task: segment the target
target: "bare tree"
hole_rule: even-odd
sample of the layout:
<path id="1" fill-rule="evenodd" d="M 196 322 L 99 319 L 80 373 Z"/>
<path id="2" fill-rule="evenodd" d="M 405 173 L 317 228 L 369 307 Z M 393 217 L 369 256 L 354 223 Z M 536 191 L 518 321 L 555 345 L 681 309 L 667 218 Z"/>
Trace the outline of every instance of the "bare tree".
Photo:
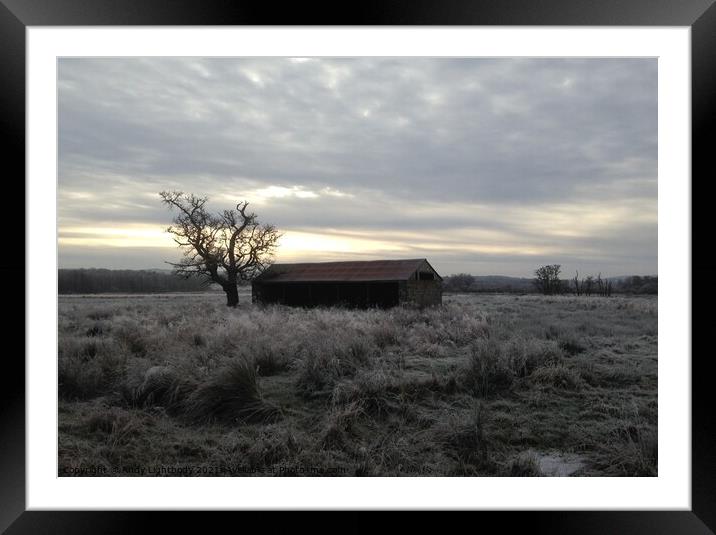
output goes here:
<path id="1" fill-rule="evenodd" d="M 174 273 L 187 278 L 197 276 L 220 285 L 227 295 L 227 306 L 235 307 L 239 303 L 238 282 L 250 280 L 259 274 L 270 265 L 280 234 L 273 225 L 259 224 L 256 214 L 247 211 L 248 202 L 244 201 L 237 204 L 235 209 L 227 210 L 215 215 L 208 212 L 205 207 L 208 198 L 177 191 L 161 191 L 161 202 L 177 212 L 172 225 L 166 229 L 183 251 L 183 258 L 179 263 L 166 262 L 174 267 Z"/>
<path id="2" fill-rule="evenodd" d="M 611 296 L 613 285 L 611 280 L 601 278 L 601 273 L 599 273 L 596 280 L 597 287 L 599 295 L 607 297 Z"/>
<path id="3" fill-rule="evenodd" d="M 561 265 L 557 264 L 543 266 L 535 270 L 535 277 L 533 282 L 540 292 L 546 295 L 550 295 L 560 293 L 562 288 L 562 283 L 559 277 L 561 269 Z"/>
<path id="4" fill-rule="evenodd" d="M 581 289 L 578 271 L 576 271 L 576 276 L 572 279 L 574 284 L 574 290 L 577 296 L 581 296 L 582 287 Z"/>
<path id="5" fill-rule="evenodd" d="M 582 280 L 582 287 L 583 291 L 586 296 L 590 296 L 593 290 L 594 286 L 594 276 L 590 275 L 588 276 Z"/>

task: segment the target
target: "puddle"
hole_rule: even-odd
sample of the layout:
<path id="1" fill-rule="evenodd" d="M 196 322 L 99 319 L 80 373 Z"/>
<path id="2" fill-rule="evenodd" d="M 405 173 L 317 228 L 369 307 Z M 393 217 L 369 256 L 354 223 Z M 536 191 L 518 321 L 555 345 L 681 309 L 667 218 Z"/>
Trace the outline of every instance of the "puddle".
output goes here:
<path id="1" fill-rule="evenodd" d="M 575 454 L 545 453 L 535 452 L 535 456 L 538 464 L 539 469 L 543 476 L 554 477 L 566 477 L 571 475 L 578 470 L 585 466 L 585 462 L 582 456 Z"/>

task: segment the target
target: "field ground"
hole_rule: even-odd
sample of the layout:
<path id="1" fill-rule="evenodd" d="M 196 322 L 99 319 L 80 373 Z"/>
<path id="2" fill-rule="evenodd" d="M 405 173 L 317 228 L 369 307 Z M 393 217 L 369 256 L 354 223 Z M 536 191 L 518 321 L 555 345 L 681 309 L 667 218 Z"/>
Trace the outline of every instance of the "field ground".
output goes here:
<path id="1" fill-rule="evenodd" d="M 425 310 L 401 307 L 390 310 L 297 309 L 253 306 L 245 293 L 238 309 L 225 308 L 223 293 L 137 296 L 59 296 L 59 475 L 205 475 L 526 476 L 549 475 L 596 476 L 657 476 L 657 299 L 653 297 L 559 297 L 470 294 L 444 295 L 444 306 Z"/>

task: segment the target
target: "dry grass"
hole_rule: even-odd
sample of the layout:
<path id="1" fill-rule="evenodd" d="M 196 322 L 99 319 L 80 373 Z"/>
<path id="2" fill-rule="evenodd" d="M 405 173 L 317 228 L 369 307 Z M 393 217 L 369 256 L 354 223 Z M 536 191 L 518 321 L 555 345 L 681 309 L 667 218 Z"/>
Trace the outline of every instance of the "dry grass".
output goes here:
<path id="1" fill-rule="evenodd" d="M 422 310 L 405 306 L 389 310 L 294 309 L 277 306 L 225 308 L 220 295 L 92 297 L 60 297 L 59 310 L 60 476 L 84 466 L 103 467 L 112 475 L 138 475 L 152 467 L 165 475 L 466 475 L 539 476 L 538 452 L 564 452 L 581 457 L 585 466 L 575 475 L 654 476 L 657 468 L 657 299 L 652 297 L 593 298 L 458 294 L 444 296 L 444 306 Z"/>

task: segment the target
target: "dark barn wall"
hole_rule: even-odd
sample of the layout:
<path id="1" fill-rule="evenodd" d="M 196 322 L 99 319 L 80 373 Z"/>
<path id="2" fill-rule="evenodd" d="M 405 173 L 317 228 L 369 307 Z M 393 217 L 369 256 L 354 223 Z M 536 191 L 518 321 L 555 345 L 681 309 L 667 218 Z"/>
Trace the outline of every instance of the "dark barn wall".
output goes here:
<path id="1" fill-rule="evenodd" d="M 370 307 L 378 307 L 385 308 L 397 305 L 399 301 L 399 295 L 398 282 L 343 282 L 263 283 L 253 282 L 252 287 L 252 301 L 256 303 L 311 307 L 316 306 L 342 306 L 363 308 Z"/>

